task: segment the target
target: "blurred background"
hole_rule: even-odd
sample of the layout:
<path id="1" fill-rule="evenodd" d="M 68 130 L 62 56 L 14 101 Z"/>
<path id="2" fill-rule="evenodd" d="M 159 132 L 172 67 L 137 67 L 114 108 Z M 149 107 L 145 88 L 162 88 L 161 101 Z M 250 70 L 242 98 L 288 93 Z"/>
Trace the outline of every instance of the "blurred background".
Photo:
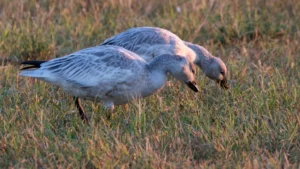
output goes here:
<path id="1" fill-rule="evenodd" d="M 0 30 L 1 34 L 0 41 L 0 52 L 2 57 L 15 57 L 22 60 L 31 59 L 47 59 L 63 55 L 85 47 L 97 45 L 107 38 L 132 27 L 145 26 L 153 26 L 165 28 L 175 33 L 181 38 L 201 45 L 207 48 L 214 54 L 226 60 L 230 57 L 239 58 L 246 55 L 254 59 L 267 60 L 271 58 L 279 60 L 278 56 L 271 56 L 269 52 L 276 50 L 273 46 L 279 44 L 289 44 L 284 53 L 285 63 L 292 64 L 299 49 L 297 47 L 299 36 L 299 14 L 300 2 L 296 0 L 283 1 L 279 0 L 270 1 L 262 0 L 224 0 L 220 1 L 210 0 L 179 0 L 175 1 L 167 0 L 130 0 L 126 1 L 120 0 L 97 1 L 89 0 L 85 1 L 81 0 L 60 1 L 50 0 L 37 1 L 33 0 L 1 0 L 0 5 Z"/>

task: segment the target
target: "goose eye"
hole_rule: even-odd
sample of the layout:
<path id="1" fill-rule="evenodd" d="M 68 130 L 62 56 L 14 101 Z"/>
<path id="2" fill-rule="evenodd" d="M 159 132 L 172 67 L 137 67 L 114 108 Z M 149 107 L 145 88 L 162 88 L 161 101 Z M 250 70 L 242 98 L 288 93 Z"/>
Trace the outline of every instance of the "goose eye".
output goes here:
<path id="1" fill-rule="evenodd" d="M 195 74 L 195 70 L 193 69 L 192 68 L 192 73 Z"/>
<path id="2" fill-rule="evenodd" d="M 224 71 L 219 72 L 224 76 L 225 75 Z"/>

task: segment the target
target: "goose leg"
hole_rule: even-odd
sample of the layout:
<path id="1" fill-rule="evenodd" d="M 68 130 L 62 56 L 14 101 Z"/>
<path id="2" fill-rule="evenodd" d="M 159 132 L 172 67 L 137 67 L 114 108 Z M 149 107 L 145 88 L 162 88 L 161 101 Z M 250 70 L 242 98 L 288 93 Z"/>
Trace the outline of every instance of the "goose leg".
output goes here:
<path id="1" fill-rule="evenodd" d="M 81 105 L 80 101 L 78 97 L 74 97 L 75 103 L 76 106 L 79 111 L 80 118 L 86 123 L 88 124 L 89 122 L 89 120 Z"/>
<path id="2" fill-rule="evenodd" d="M 114 109 L 114 103 L 112 102 L 105 102 L 103 103 L 105 108 L 107 112 L 106 116 L 107 120 L 110 120 L 112 115 L 113 115 Z"/>
<path id="3" fill-rule="evenodd" d="M 107 110 L 108 112 L 106 115 L 107 120 L 111 120 L 111 118 L 113 115 L 113 109 L 109 109 Z"/>

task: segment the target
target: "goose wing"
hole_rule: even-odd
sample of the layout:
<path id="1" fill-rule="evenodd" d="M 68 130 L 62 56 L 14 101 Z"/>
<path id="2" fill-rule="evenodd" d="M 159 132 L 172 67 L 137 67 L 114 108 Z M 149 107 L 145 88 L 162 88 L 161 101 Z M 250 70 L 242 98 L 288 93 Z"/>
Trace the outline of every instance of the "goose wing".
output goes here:
<path id="1" fill-rule="evenodd" d="M 143 45 L 148 44 L 146 45 L 165 44 L 170 42 L 170 34 L 172 35 L 172 33 L 169 34 L 164 29 L 160 29 L 149 27 L 140 27 L 138 28 L 132 28 L 118 34 L 108 39 L 107 39 L 102 43 L 99 45 L 112 45 L 121 46 L 131 51 L 135 51 L 136 46 Z M 163 34 L 163 36 L 160 35 Z"/>
<path id="2" fill-rule="evenodd" d="M 187 50 L 182 40 L 178 36 L 167 30 L 159 28 L 151 27 L 138 27 L 136 28 L 132 28 L 118 34 L 104 41 L 101 45 L 113 45 L 120 46 L 126 49 L 134 52 L 147 61 L 150 61 L 153 57 L 164 54 L 172 54 L 185 55 Z"/>
<path id="3" fill-rule="evenodd" d="M 54 59 L 45 63 L 43 63 L 41 69 L 45 70 L 49 72 L 50 76 L 59 77 L 54 79 L 62 79 L 83 87 L 91 87 L 99 85 L 117 83 L 123 83 L 131 80 L 139 74 L 143 69 L 143 65 L 145 65 L 145 61 L 142 60 L 137 56 L 133 53 L 119 48 L 110 46 L 111 47 L 97 47 L 84 49 L 67 56 L 60 58 Z"/>
<path id="4" fill-rule="evenodd" d="M 160 44 L 171 44 L 174 39 L 178 40 L 179 39 L 180 40 L 176 35 L 166 30 L 158 28 L 150 27 L 139 27 L 137 28 L 132 28 L 118 34 L 108 39 L 107 39 L 102 43 L 99 45 L 113 45 L 120 46 L 128 50 L 133 51 L 137 51 L 142 48 L 146 49 L 150 46 Z"/>

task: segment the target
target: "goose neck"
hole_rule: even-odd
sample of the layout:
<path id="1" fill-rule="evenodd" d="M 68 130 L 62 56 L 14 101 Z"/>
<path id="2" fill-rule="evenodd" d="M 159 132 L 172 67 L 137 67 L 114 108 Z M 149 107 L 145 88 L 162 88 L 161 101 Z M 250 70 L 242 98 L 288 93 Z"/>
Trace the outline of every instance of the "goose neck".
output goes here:
<path id="1" fill-rule="evenodd" d="M 187 46 L 194 51 L 196 55 L 196 60 L 195 58 L 194 63 L 200 67 L 203 71 L 205 71 L 207 66 L 208 65 L 210 60 L 213 56 L 203 47 L 196 44 L 195 44 L 188 42 L 184 42 L 186 46 Z"/>
<path id="2" fill-rule="evenodd" d="M 174 62 L 176 58 L 175 56 L 167 54 L 163 55 L 161 55 L 154 58 L 147 66 L 149 72 L 160 72 L 166 75 L 167 73 L 171 71 L 175 63 Z"/>

